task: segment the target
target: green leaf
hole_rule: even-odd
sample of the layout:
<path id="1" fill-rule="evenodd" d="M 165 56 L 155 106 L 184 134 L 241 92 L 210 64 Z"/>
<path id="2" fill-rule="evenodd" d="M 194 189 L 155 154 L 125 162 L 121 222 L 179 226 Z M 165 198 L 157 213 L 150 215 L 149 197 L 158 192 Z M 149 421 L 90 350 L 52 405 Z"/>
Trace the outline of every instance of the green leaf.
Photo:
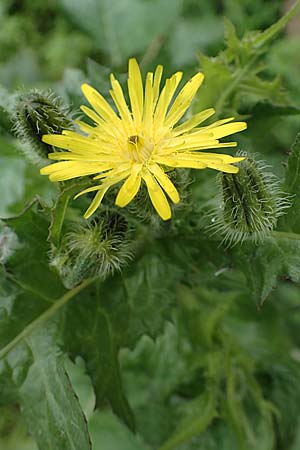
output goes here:
<path id="1" fill-rule="evenodd" d="M 171 450 L 183 443 L 202 433 L 217 415 L 216 408 L 216 399 L 214 390 L 207 389 L 206 393 L 195 399 L 188 405 L 189 413 L 179 425 L 177 430 L 174 433 L 160 448 L 160 450 Z"/>
<path id="2" fill-rule="evenodd" d="M 300 114 L 300 108 L 296 106 L 290 105 L 284 106 L 275 104 L 265 101 L 259 101 L 254 107 L 247 110 L 243 111 L 243 114 L 250 114 L 256 120 L 260 118 L 282 116 L 292 116 Z"/>
<path id="3" fill-rule="evenodd" d="M 235 259 L 236 263 L 245 275 L 247 282 L 250 286 L 252 296 L 258 305 L 263 303 L 267 298 L 271 291 L 277 286 L 279 279 L 288 279 L 295 283 L 300 283 L 300 235 L 286 232 L 274 232 L 272 237 L 265 239 L 265 241 L 256 246 L 254 243 L 245 244 L 238 250 L 236 250 Z"/>
<path id="4" fill-rule="evenodd" d="M 35 438 L 41 450 L 75 450 L 79 448 L 83 450 L 90 450 L 91 446 L 85 418 L 65 370 L 62 357 L 48 335 L 48 326 L 41 331 L 40 330 L 27 340 L 26 343 L 32 356 L 33 362 L 28 371 L 26 379 L 17 387 L 21 405 L 30 432 Z"/>
<path id="5" fill-rule="evenodd" d="M 280 224 L 282 229 L 299 233 L 300 227 L 300 134 L 299 132 L 292 147 L 291 152 L 289 156 L 284 185 L 284 190 L 286 193 L 291 195 L 291 201 L 292 205 L 287 212 L 285 216 L 282 217 Z"/>
<path id="6" fill-rule="evenodd" d="M 19 217 L 8 219 L 9 228 L 14 238 L 10 249 L 5 249 L 5 270 L 1 269 L 0 314 L 0 382 L 1 398 L 3 402 L 20 402 L 30 430 L 42 450 L 67 450 L 80 447 L 84 450 L 90 449 L 89 441 L 84 417 L 64 369 L 62 357 L 58 350 L 47 325 L 41 330 L 40 325 L 52 317 L 81 287 L 80 286 L 67 293 L 57 275 L 50 270 L 48 262 L 48 249 L 47 238 L 49 223 L 46 214 L 41 212 L 41 206 L 36 202 Z M 57 335 L 54 327 L 53 334 Z"/>
<path id="7" fill-rule="evenodd" d="M 5 266 L 5 271 L 3 274 L 7 279 L 3 281 L 2 288 L 3 296 L 2 304 L 0 308 L 0 346 L 4 347 L 30 323 L 48 308 L 49 308 L 55 299 L 59 297 L 66 291 L 56 274 L 49 269 L 48 258 L 49 247 L 46 240 L 47 239 L 49 223 L 45 215 L 41 214 L 40 207 L 36 202 L 21 216 L 7 220 L 8 228 L 14 232 L 17 238 L 17 248 L 10 256 Z"/>
<path id="8" fill-rule="evenodd" d="M 123 450 L 145 450 L 145 448 L 133 434 L 119 421 L 117 417 L 110 413 L 106 412 L 102 412 L 94 414 L 89 423 L 89 427 L 91 434 L 93 444 L 93 448 L 97 449 L 114 450 L 118 449 Z"/>
<path id="9" fill-rule="evenodd" d="M 56 187 L 40 176 L 38 168 L 26 161 L 19 150 L 17 149 L 13 140 L 6 137 L 0 136 L 0 188 L 2 193 L 0 207 L 0 217 L 8 217 L 19 213 L 24 209 L 24 205 L 29 202 L 39 194 L 46 201 L 51 201 L 56 191 Z"/>
<path id="10" fill-rule="evenodd" d="M 172 66 L 177 69 L 191 64 L 195 65 L 197 57 L 197 52 L 199 48 L 204 51 L 211 46 L 219 42 L 222 38 L 222 24 L 220 18 L 212 15 L 206 15 L 202 18 L 189 18 L 183 17 L 178 20 L 172 30 L 166 45 L 167 49 L 171 56 Z"/>
<path id="11" fill-rule="evenodd" d="M 172 1 L 172 7 L 163 0 L 155 0 L 151 2 L 135 0 L 126 0 L 122 2 L 115 0 L 108 2 L 105 0 L 89 0 L 87 1 L 59 0 L 64 10 L 70 17 L 74 21 L 93 38 L 96 46 L 109 56 L 111 65 L 118 66 L 125 64 L 128 57 L 144 51 L 152 40 L 156 38 L 160 35 L 164 35 L 171 26 L 179 14 L 182 3 L 178 0 Z"/>
<path id="12" fill-rule="evenodd" d="M 199 56 L 200 64 L 206 76 L 206 92 L 204 97 L 201 90 L 197 100 L 195 111 L 214 105 L 216 110 L 217 117 L 228 115 L 236 116 L 243 111 L 254 107 L 256 103 L 263 101 L 276 105 L 285 106 L 289 105 L 288 97 L 282 87 L 280 78 L 276 78 L 270 82 L 269 78 L 265 80 L 258 74 L 265 68 L 257 61 L 267 49 L 267 45 L 271 42 L 295 14 L 300 3 L 298 0 L 296 5 L 284 16 L 275 24 L 270 27 L 263 32 L 257 31 L 246 32 L 240 40 L 237 35 L 233 24 L 227 18 L 225 21 L 225 29 L 226 49 L 214 58 L 209 58 L 203 55 Z"/>
<path id="13" fill-rule="evenodd" d="M 48 325 L 28 338 L 0 364 L 6 368 L 6 373 L 10 373 L 11 384 L 13 384 L 15 398 L 21 406 L 29 431 L 33 435 L 41 450 L 69 450 L 74 449 L 90 450 L 91 448 L 86 422 L 77 398 L 74 392 L 64 367 L 64 359 L 53 341 L 53 332 Z M 2 380 L 5 374 L 0 370 Z M 56 325 L 52 325 L 55 331 Z"/>
<path id="14" fill-rule="evenodd" d="M 172 310 L 171 306 L 174 299 L 174 286 L 178 272 L 164 263 L 161 255 L 152 252 L 147 254 L 137 263 L 135 268 L 130 269 L 122 275 L 117 275 L 103 283 L 98 285 L 96 292 L 88 292 L 84 299 L 79 299 L 68 306 L 66 310 L 64 334 L 65 349 L 71 353 L 73 357 L 80 354 L 85 361 L 95 389 L 97 406 L 101 405 L 107 398 L 113 410 L 133 430 L 135 426 L 132 412 L 123 391 L 118 356 L 119 349 L 128 346 L 133 346 L 142 335 L 147 334 L 154 338 L 162 332 L 166 320 L 170 319 Z M 77 329 L 74 336 L 73 329 Z"/>
<path id="15" fill-rule="evenodd" d="M 82 298 L 75 302 L 67 308 L 64 320 L 65 327 L 64 332 L 64 347 L 74 358 L 78 355 L 82 356 L 86 363 L 87 371 L 90 375 L 92 380 L 96 395 L 96 406 L 100 407 L 106 399 L 109 401 L 115 413 L 119 415 L 130 428 L 134 429 L 134 418 L 123 391 L 121 381 L 120 370 L 118 360 L 118 351 L 117 336 L 120 331 L 118 327 L 122 329 L 122 321 L 126 320 L 127 310 L 126 303 L 122 302 L 122 297 L 113 296 L 108 299 L 112 302 L 113 311 L 109 311 L 109 307 L 105 305 L 106 296 L 99 285 L 95 293 L 91 291 Z"/>
<path id="16" fill-rule="evenodd" d="M 278 35 L 285 27 L 288 23 L 297 13 L 299 9 L 300 4 L 300 0 L 297 0 L 291 8 L 287 12 L 287 13 L 276 22 L 263 32 L 259 33 L 253 39 L 253 44 L 252 42 L 253 47 L 258 49 L 266 45 Z"/>

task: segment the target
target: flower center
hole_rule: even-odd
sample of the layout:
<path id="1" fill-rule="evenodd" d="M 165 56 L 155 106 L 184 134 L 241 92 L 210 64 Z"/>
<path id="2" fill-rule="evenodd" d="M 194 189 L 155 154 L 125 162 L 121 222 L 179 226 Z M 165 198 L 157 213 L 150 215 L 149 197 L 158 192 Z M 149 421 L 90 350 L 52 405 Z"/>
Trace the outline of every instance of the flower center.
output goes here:
<path id="1" fill-rule="evenodd" d="M 148 161 L 149 160 L 154 149 L 154 145 L 151 141 L 150 139 L 146 138 L 136 135 L 131 135 L 133 136 L 129 136 L 127 142 L 127 146 L 130 158 L 136 162 L 140 163 L 144 163 Z"/>

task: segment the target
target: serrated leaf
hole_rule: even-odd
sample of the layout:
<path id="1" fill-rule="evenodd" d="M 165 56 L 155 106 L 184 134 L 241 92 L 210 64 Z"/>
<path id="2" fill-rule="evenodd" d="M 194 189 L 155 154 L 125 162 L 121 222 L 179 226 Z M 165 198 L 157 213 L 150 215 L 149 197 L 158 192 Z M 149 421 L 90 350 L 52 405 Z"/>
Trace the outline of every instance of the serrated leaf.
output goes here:
<path id="1" fill-rule="evenodd" d="M 147 334 L 155 338 L 162 332 L 166 319 L 171 317 L 171 305 L 174 294 L 174 286 L 177 275 L 176 270 L 168 268 L 156 254 L 151 253 L 145 255 L 136 265 L 134 269 L 126 271 L 122 276 L 118 275 L 99 285 L 95 293 L 86 296 L 84 301 L 76 301 L 69 305 L 66 311 L 64 334 L 65 349 L 71 352 L 72 356 L 80 355 L 84 358 L 96 392 L 96 403 L 99 407 L 105 399 L 109 401 L 113 410 L 130 428 L 134 430 L 134 421 L 132 413 L 123 391 L 118 356 L 119 349 L 128 346 L 133 346 L 142 335 Z M 74 335 L 73 329 L 77 329 Z"/>
<path id="2" fill-rule="evenodd" d="M 236 253 L 236 263 L 245 274 L 247 282 L 251 289 L 252 296 L 258 305 L 264 302 L 270 293 L 277 285 L 280 278 L 285 279 L 289 279 L 295 283 L 300 283 L 300 236 L 295 234 L 282 232 L 278 232 L 272 237 L 268 238 L 263 242 L 258 245 L 252 244 L 245 244 Z"/>
<path id="3" fill-rule="evenodd" d="M 47 216 L 36 202 L 18 217 L 7 220 L 10 230 L 17 238 L 17 245 L 5 259 L 5 270 L 1 270 L 0 313 L 0 355 L 0 382 L 1 398 L 3 402 L 20 402 L 24 408 L 24 414 L 28 421 L 28 426 L 42 450 L 62 450 L 77 449 L 78 441 L 81 449 L 90 449 L 88 434 L 81 409 L 63 367 L 63 360 L 45 326 L 41 332 L 40 325 L 52 316 L 78 288 L 67 293 L 58 277 L 49 267 L 47 238 L 49 223 Z M 33 334 L 37 328 L 37 335 Z"/>
<path id="4" fill-rule="evenodd" d="M 75 302 L 67 308 L 64 320 L 65 325 L 64 334 L 64 349 L 71 353 L 74 357 L 78 355 L 82 356 L 86 363 L 87 371 L 90 375 L 92 380 L 96 395 L 96 406 L 100 406 L 105 400 L 109 401 L 115 413 L 119 415 L 130 428 L 134 429 L 134 418 L 122 389 L 120 370 L 118 360 L 118 346 L 115 338 L 120 330 L 116 331 L 115 325 L 109 311 L 105 306 L 106 297 L 99 285 L 96 292 L 89 292 L 85 299 Z M 114 304 L 112 313 L 121 319 L 116 321 L 120 328 L 122 322 L 121 316 L 126 319 L 126 303 L 122 302 L 122 298 L 112 296 L 110 299 Z"/>
<path id="5" fill-rule="evenodd" d="M 7 220 L 7 226 L 14 232 L 17 237 L 18 247 L 11 255 L 6 263 L 4 275 L 7 278 L 3 281 L 2 288 L 2 303 L 0 309 L 0 346 L 3 347 L 15 337 L 28 324 L 48 308 L 50 307 L 53 301 L 64 293 L 65 289 L 56 274 L 50 270 L 48 262 L 48 254 L 49 248 L 46 241 L 48 232 L 49 223 L 45 215 L 38 211 L 39 207 L 36 202 L 25 213 L 18 217 Z"/>
<path id="6" fill-rule="evenodd" d="M 299 233 L 300 229 L 300 134 L 299 132 L 292 147 L 291 152 L 289 156 L 284 185 L 284 192 L 291 195 L 291 207 L 287 211 L 286 215 L 281 218 L 280 224 L 282 229 Z"/>
<path id="7" fill-rule="evenodd" d="M 295 14 L 297 9 L 300 4 L 298 0 L 296 5 L 284 16 L 275 24 L 262 32 L 258 31 L 252 31 L 245 33 L 242 39 L 238 39 L 234 26 L 230 21 L 225 20 L 225 35 L 227 48 L 215 58 L 209 58 L 199 55 L 200 65 L 202 66 L 206 76 L 206 92 L 204 98 L 202 91 L 198 94 L 196 106 L 197 110 L 214 105 L 218 118 L 224 114 L 231 116 L 236 116 L 243 110 L 254 106 L 255 104 L 264 100 L 276 105 L 288 106 L 288 99 L 286 94 L 281 85 L 281 81 L 278 77 L 271 81 L 265 80 L 257 74 L 262 70 L 258 60 L 267 49 L 267 46 L 284 27 Z"/>
<path id="8" fill-rule="evenodd" d="M 256 120 L 260 118 L 280 116 L 291 116 L 300 114 L 300 108 L 296 106 L 292 105 L 288 105 L 286 106 L 275 104 L 268 102 L 264 101 L 260 101 L 252 108 L 246 109 L 248 110 L 243 111 L 243 114 L 249 114 L 255 118 Z"/>
<path id="9" fill-rule="evenodd" d="M 68 450 L 75 449 L 90 450 L 91 448 L 86 422 L 77 398 L 74 392 L 64 367 L 64 359 L 53 341 L 49 325 L 35 333 L 8 355 L 6 359 L 0 362 L 0 387 L 3 382 L 5 386 L 4 394 L 9 384 L 15 402 L 20 404 L 29 430 L 41 450 Z"/>
<path id="10" fill-rule="evenodd" d="M 91 446 L 85 418 L 64 367 L 63 358 L 52 340 L 51 332 L 47 325 L 43 330 L 39 330 L 25 341 L 22 346 L 10 354 L 4 363 L 10 368 L 17 398 L 28 426 L 29 431 L 33 435 L 41 450 L 75 450 L 79 448 L 83 450 L 90 450 Z M 26 352 L 29 357 L 26 376 L 20 377 L 20 365 L 15 363 L 19 351 Z"/>
<path id="11" fill-rule="evenodd" d="M 291 8 L 287 12 L 287 13 L 276 22 L 263 32 L 259 33 L 256 37 L 253 38 L 253 42 L 252 44 L 254 48 L 260 48 L 267 44 L 283 30 L 288 23 L 297 13 L 299 9 L 300 1 L 297 0 Z"/>

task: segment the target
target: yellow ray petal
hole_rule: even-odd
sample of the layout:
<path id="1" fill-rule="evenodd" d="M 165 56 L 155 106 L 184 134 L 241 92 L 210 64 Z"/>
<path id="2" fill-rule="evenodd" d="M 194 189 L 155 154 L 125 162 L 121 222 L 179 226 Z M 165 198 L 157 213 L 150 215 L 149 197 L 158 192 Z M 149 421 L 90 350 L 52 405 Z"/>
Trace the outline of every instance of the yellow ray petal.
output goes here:
<path id="1" fill-rule="evenodd" d="M 90 152 L 93 149 L 98 149 L 99 144 L 96 143 L 92 140 L 87 137 L 77 134 L 76 138 L 63 135 L 53 134 L 43 135 L 42 141 L 46 143 L 54 146 L 60 148 L 72 151 L 80 150 L 78 151 L 83 152 L 87 152 L 87 146 Z"/>
<path id="2" fill-rule="evenodd" d="M 142 175 L 142 176 L 147 186 L 149 196 L 153 205 L 157 212 L 163 220 L 169 220 L 171 217 L 171 209 L 166 197 L 161 188 L 157 182 L 147 169 Z"/>
<path id="3" fill-rule="evenodd" d="M 154 118 L 154 127 L 158 128 L 162 127 L 165 116 L 170 103 L 181 80 L 182 76 L 182 72 L 176 72 L 171 78 L 167 79 L 164 87 L 159 97 L 155 111 Z"/>
<path id="4" fill-rule="evenodd" d="M 105 194 L 109 188 L 111 186 L 107 186 L 104 188 L 99 190 L 99 191 L 95 196 L 89 207 L 86 211 L 84 215 L 84 218 L 87 219 L 93 214 L 100 205 Z"/>
<path id="5" fill-rule="evenodd" d="M 196 114 L 193 116 L 188 120 L 182 124 L 173 129 L 172 136 L 176 136 L 187 132 L 201 123 L 211 116 L 216 112 L 213 108 L 209 108 Z"/>
<path id="6" fill-rule="evenodd" d="M 150 131 L 150 135 L 151 135 L 153 120 L 154 102 L 153 77 L 153 73 L 149 72 L 150 73 L 147 73 L 145 89 L 145 98 L 144 107 L 143 120 L 145 129 Z"/>
<path id="7" fill-rule="evenodd" d="M 208 165 L 208 167 L 213 169 L 227 173 L 237 173 L 239 170 L 239 168 L 233 165 L 229 164 L 226 164 L 212 163 Z"/>
<path id="8" fill-rule="evenodd" d="M 202 83 L 204 78 L 203 74 L 199 72 L 188 81 L 179 93 L 175 100 L 166 117 L 165 126 L 172 126 L 184 115 L 186 111 L 189 107 L 197 91 Z"/>
<path id="9" fill-rule="evenodd" d="M 134 132 L 132 124 L 132 118 L 125 100 L 123 92 L 121 87 L 118 81 L 114 78 L 113 74 L 111 74 L 111 80 L 112 90 L 110 90 L 110 94 L 113 99 L 122 119 L 123 125 L 128 135 L 135 133 Z"/>
<path id="10" fill-rule="evenodd" d="M 55 152 L 48 155 L 48 158 L 52 160 L 63 161 L 63 160 L 72 161 L 77 161 L 84 164 L 87 163 L 98 163 L 99 167 L 103 167 L 122 164 L 123 162 L 119 155 L 114 156 L 109 152 L 105 152 L 97 154 L 88 155 L 80 154 L 69 152 Z"/>
<path id="11" fill-rule="evenodd" d="M 110 167 L 103 168 L 99 163 L 80 162 L 74 161 L 62 161 L 45 167 L 39 170 L 42 175 L 49 175 L 50 181 L 64 181 L 70 179 L 88 175 L 92 175 L 106 169 Z"/>
<path id="12" fill-rule="evenodd" d="M 229 117 L 231 118 L 222 119 L 215 122 L 207 126 L 203 127 L 195 128 L 193 131 L 195 130 L 195 132 L 200 131 L 206 130 L 207 131 L 211 129 L 211 128 L 215 128 L 221 125 L 225 124 L 229 122 L 231 122 L 236 118 L 232 117 Z"/>
<path id="13" fill-rule="evenodd" d="M 95 131 L 95 127 L 91 126 L 80 120 L 74 120 L 75 123 L 79 126 L 80 130 L 84 132 L 85 133 L 90 134 L 94 132 Z"/>
<path id="14" fill-rule="evenodd" d="M 98 185 L 97 185 L 89 187 L 90 188 L 87 188 L 82 191 L 81 191 L 74 196 L 74 199 L 76 199 L 83 195 L 87 193 L 92 192 L 99 190 L 103 187 L 103 183 Z"/>
<path id="15" fill-rule="evenodd" d="M 156 158 L 156 161 L 161 164 L 171 167 L 178 168 L 178 167 L 185 168 L 190 168 L 203 169 L 207 167 L 206 163 L 198 160 L 196 161 L 192 161 L 188 159 L 184 159 L 163 157 L 158 157 L 160 158 Z"/>
<path id="16" fill-rule="evenodd" d="M 244 159 L 247 159 L 243 156 L 235 156 L 227 155 L 220 153 L 205 153 L 201 152 L 201 156 L 205 158 L 217 158 L 223 160 L 221 161 L 228 164 L 234 163 L 241 162 L 239 161 L 244 161 Z M 195 154 L 193 153 L 192 153 L 193 155 Z"/>
<path id="17" fill-rule="evenodd" d="M 162 187 L 166 192 L 174 203 L 178 203 L 180 201 L 180 197 L 178 192 L 176 188 L 164 171 L 162 170 L 158 164 L 152 164 L 148 166 L 148 167 L 151 172 L 155 177 Z"/>
<path id="18" fill-rule="evenodd" d="M 132 173 L 131 174 L 124 183 L 118 193 L 117 197 L 115 201 L 115 204 L 120 207 L 124 207 L 133 200 L 133 199 L 139 190 L 141 182 L 141 177 L 140 173 L 141 165 L 136 165 L 137 167 L 133 169 Z"/>
<path id="19" fill-rule="evenodd" d="M 163 66 L 162 65 L 158 65 L 155 71 L 154 77 L 153 88 L 153 102 L 154 108 L 156 104 L 159 96 L 160 86 L 163 70 Z"/>
<path id="20" fill-rule="evenodd" d="M 106 123 L 105 122 L 95 111 L 88 107 L 84 105 L 81 105 L 80 108 L 84 113 L 86 115 L 91 119 L 97 124 L 101 126 L 102 126 Z"/>
<path id="21" fill-rule="evenodd" d="M 128 91 L 131 104 L 131 108 L 133 115 L 134 119 L 137 123 L 141 122 L 143 111 L 143 101 L 144 103 L 143 94 L 143 84 L 140 70 L 136 59 L 132 58 L 129 60 L 128 75 Z"/>
<path id="22" fill-rule="evenodd" d="M 118 124 L 119 120 L 115 112 L 101 94 L 93 88 L 87 84 L 83 84 L 81 87 L 83 93 L 91 105 L 100 116 L 105 120 L 109 122 L 110 121 Z"/>
<path id="23" fill-rule="evenodd" d="M 222 125 L 216 128 L 211 128 L 211 132 L 213 133 L 213 138 L 217 139 L 233 134 L 246 129 L 248 125 L 244 122 L 235 122 L 230 124 Z"/>

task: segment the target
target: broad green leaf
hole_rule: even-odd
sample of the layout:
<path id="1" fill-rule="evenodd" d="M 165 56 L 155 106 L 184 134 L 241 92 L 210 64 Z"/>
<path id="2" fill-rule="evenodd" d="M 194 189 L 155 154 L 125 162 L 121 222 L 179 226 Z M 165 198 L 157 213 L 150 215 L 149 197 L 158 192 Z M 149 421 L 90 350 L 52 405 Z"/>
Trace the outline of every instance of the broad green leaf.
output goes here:
<path id="1" fill-rule="evenodd" d="M 214 390 L 207 389 L 205 394 L 193 400 L 189 406 L 189 413 L 179 425 L 177 430 L 174 433 L 160 448 L 160 450 L 171 450 L 183 443 L 190 440 L 195 436 L 203 432 L 217 415 L 216 408 L 216 399 Z"/>
<path id="2" fill-rule="evenodd" d="M 163 330 L 165 321 L 171 318 L 172 308 L 175 298 L 175 288 L 181 274 L 180 269 L 172 264 L 171 256 L 166 254 L 167 249 L 162 245 L 156 245 L 153 242 L 151 251 L 147 254 L 137 263 L 135 268 L 127 273 L 123 277 L 123 283 L 129 308 L 131 313 L 129 326 L 127 334 L 127 341 L 128 345 L 133 346 L 138 337 L 146 334 L 155 339 Z"/>
<path id="3" fill-rule="evenodd" d="M 154 0 L 152 3 L 145 0 L 126 0 L 122 2 L 115 0 L 108 3 L 106 0 L 90 0 L 86 1 L 60 0 L 61 5 L 70 18 L 81 28 L 87 32 L 94 40 L 94 45 L 108 55 L 113 66 L 120 66 L 126 64 L 127 58 L 140 52 L 144 52 L 151 41 L 163 34 L 172 26 L 180 11 L 181 3 L 179 0 L 173 1 L 171 6 L 163 0 Z"/>
<path id="4" fill-rule="evenodd" d="M 37 446 L 32 438 L 28 433 L 25 426 L 24 421 L 21 415 L 18 411 L 18 409 L 15 405 L 13 406 L 8 406 L 0 408 L 0 448 L 7 450 L 37 450 Z"/>
<path id="5" fill-rule="evenodd" d="M 135 269 L 130 269 L 121 276 L 117 275 L 103 283 L 98 285 L 96 292 L 90 292 L 83 301 L 79 299 L 68 306 L 66 312 L 64 333 L 65 349 L 74 356 L 81 355 L 85 361 L 95 389 L 97 406 L 101 405 L 105 399 L 109 401 L 114 412 L 120 417 L 133 429 L 134 425 L 133 415 L 123 392 L 118 357 L 119 348 L 133 346 L 142 335 L 147 334 L 154 338 L 162 332 L 166 320 L 170 319 L 172 310 L 171 306 L 174 295 L 173 289 L 178 275 L 176 270 L 167 266 L 157 254 L 149 253 L 144 256 L 136 265 Z M 74 328 L 78 331 L 74 337 Z"/>
<path id="6" fill-rule="evenodd" d="M 277 287 L 279 279 L 288 279 L 296 283 L 300 283 L 300 236 L 292 233 L 278 232 L 274 232 L 274 235 L 258 245 L 252 244 L 244 244 L 241 249 L 236 251 L 235 257 L 235 261 L 245 275 L 247 283 L 250 287 L 252 297 L 258 304 L 262 304 L 267 298 L 273 289 Z"/>
<path id="7" fill-rule="evenodd" d="M 77 444 L 84 450 L 90 448 L 87 431 L 83 415 L 63 366 L 63 359 L 58 351 L 47 326 L 41 331 L 41 325 L 63 306 L 67 298 L 72 298 L 72 291 L 66 293 L 57 275 L 50 270 L 48 262 L 48 250 L 47 237 L 49 224 L 46 214 L 41 212 L 39 205 L 36 203 L 19 217 L 8 220 L 9 228 L 16 237 L 9 252 L 6 248 L 5 271 L 1 270 L 0 315 L 1 330 L 0 337 L 0 378 L 1 400 L 5 402 L 20 402 L 30 430 L 39 444 L 41 450 L 59 450 L 77 448 Z M 36 330 L 36 334 L 31 334 Z"/>
<path id="8" fill-rule="evenodd" d="M 71 353 L 73 357 L 80 355 L 86 362 L 87 370 L 92 380 L 96 395 L 96 406 L 101 406 L 105 400 L 109 401 L 115 413 L 119 415 L 130 428 L 134 429 L 134 421 L 133 416 L 122 389 L 121 378 L 118 360 L 118 345 L 116 341 L 117 334 L 121 332 L 117 327 L 122 328 L 122 323 L 128 314 L 126 304 L 122 301 L 122 297 L 112 296 L 109 300 L 115 303 L 111 307 L 115 310 L 110 312 L 105 306 L 106 295 L 99 284 L 96 291 L 92 291 L 84 298 L 79 299 L 67 308 L 64 320 L 65 327 L 64 332 L 64 349 Z M 73 330 L 77 330 L 75 335 Z"/>
<path id="9" fill-rule="evenodd" d="M 33 359 L 33 363 L 29 369 L 26 379 L 18 388 L 20 400 L 29 430 L 35 438 L 41 450 L 76 450 L 79 448 L 83 450 L 91 449 L 86 421 L 70 382 L 64 367 L 62 358 L 53 344 L 48 338 L 43 336 L 44 332 L 36 334 L 27 340 L 27 344 L 32 354 Z"/>
<path id="10" fill-rule="evenodd" d="M 300 229 L 300 134 L 298 134 L 292 147 L 291 152 L 289 156 L 284 185 L 284 190 L 286 193 L 291 195 L 291 207 L 287 211 L 286 215 L 282 217 L 280 224 L 282 229 L 299 233 Z"/>
<path id="11" fill-rule="evenodd" d="M 293 105 L 289 105 L 285 106 L 273 104 L 265 101 L 261 101 L 255 105 L 254 108 L 250 108 L 242 112 L 245 114 L 250 114 L 253 118 L 258 119 L 262 119 L 262 120 L 266 117 L 271 118 L 269 117 L 284 116 L 292 116 L 300 114 L 300 108 Z"/>
<path id="12" fill-rule="evenodd" d="M 3 281 L 2 288 L 3 291 L 0 309 L 0 344 L 2 348 L 7 344 L 17 335 L 32 321 L 52 305 L 53 301 L 60 297 L 65 291 L 65 290 L 57 275 L 49 269 L 48 255 L 49 247 L 47 243 L 47 239 L 49 223 L 46 217 L 37 209 L 41 208 L 36 203 L 19 217 L 7 220 L 7 226 L 17 237 L 17 249 L 11 254 L 6 263 L 3 275 L 7 278 Z"/>
<path id="13" fill-rule="evenodd" d="M 172 66 L 178 70 L 178 68 L 197 63 L 196 62 L 197 55 L 199 48 L 203 52 L 208 48 L 222 40 L 222 27 L 221 18 L 214 16 L 208 16 L 206 15 L 202 18 L 180 18 L 172 30 L 170 37 L 167 43 L 167 49 L 171 56 Z"/>
<path id="14" fill-rule="evenodd" d="M 110 413 L 106 412 L 99 413 L 96 412 L 89 423 L 89 429 L 91 434 L 94 450 L 102 449 L 109 450 L 114 450 L 118 449 L 127 450 L 145 450 L 146 448 L 135 435 L 134 435 L 119 421 L 117 417 Z"/>
<path id="15" fill-rule="evenodd" d="M 29 163 L 17 148 L 15 143 L 11 138 L 0 136 L 0 186 L 1 192 L 0 217 L 8 217 L 19 213 L 23 210 L 25 205 L 39 194 L 45 201 L 51 201 L 56 191 L 56 187 L 45 180 L 40 176 L 38 168 Z"/>
<path id="16" fill-rule="evenodd" d="M 86 421 L 76 396 L 74 392 L 64 367 L 64 359 L 55 345 L 50 327 L 46 326 L 32 335 L 18 348 L 9 354 L 4 364 L 10 369 L 17 400 L 20 405 L 29 430 L 34 437 L 41 450 L 67 450 L 76 449 L 91 450 Z M 17 364 L 19 352 L 26 351 L 28 357 L 26 377 L 20 376 L 22 367 Z"/>

